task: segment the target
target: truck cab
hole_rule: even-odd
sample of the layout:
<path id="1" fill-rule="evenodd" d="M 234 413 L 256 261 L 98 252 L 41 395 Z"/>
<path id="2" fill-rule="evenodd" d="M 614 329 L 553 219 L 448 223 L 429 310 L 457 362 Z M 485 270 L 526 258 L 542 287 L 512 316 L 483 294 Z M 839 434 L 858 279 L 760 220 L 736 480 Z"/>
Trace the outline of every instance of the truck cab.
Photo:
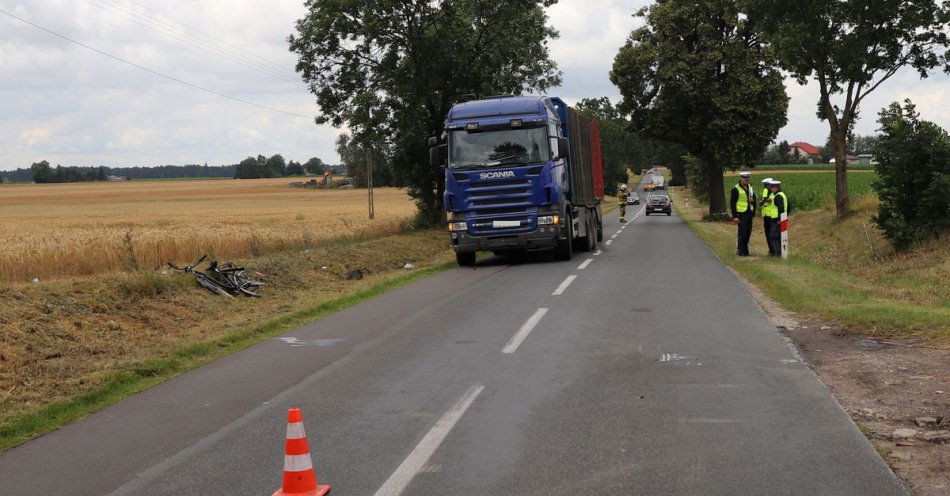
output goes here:
<path id="1" fill-rule="evenodd" d="M 451 242 L 460 265 L 473 265 L 478 251 L 499 253 L 554 249 L 560 259 L 570 258 L 575 244 L 590 249 L 596 244 L 596 232 L 600 225 L 599 198 L 595 198 L 589 160 L 580 160 L 589 152 L 579 143 L 572 158 L 570 109 L 560 99 L 541 96 L 504 96 L 460 103 L 453 106 L 447 116 L 443 132 L 444 146 L 433 140 L 429 142 L 446 150 L 439 159 L 445 170 L 445 186 L 444 199 Z M 586 122 L 574 132 L 589 141 L 590 123 Z M 576 174 L 579 167 L 587 167 L 587 174 Z M 598 135 L 597 144 L 597 165 L 600 172 Z"/>

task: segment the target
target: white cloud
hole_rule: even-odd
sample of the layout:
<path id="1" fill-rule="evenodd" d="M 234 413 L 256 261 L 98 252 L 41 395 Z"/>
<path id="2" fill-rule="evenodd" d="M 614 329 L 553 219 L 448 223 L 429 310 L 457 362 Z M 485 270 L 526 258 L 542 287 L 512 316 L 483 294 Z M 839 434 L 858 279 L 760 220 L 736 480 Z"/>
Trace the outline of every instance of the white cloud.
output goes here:
<path id="1" fill-rule="evenodd" d="M 302 161 L 314 155 L 335 162 L 334 139 L 340 131 L 311 121 L 248 106 L 184 86 L 131 67 L 0 15 L 0 156 L 0 169 L 23 167 L 42 159 L 66 165 L 151 165 L 173 163 L 234 163 L 248 155 L 280 153 Z M 62 34 L 169 75 L 249 101 L 307 115 L 316 113 L 315 102 L 303 83 L 286 81 L 213 55 L 129 20 L 131 14 L 117 15 L 96 6 L 120 5 L 146 12 L 129 0 L 4 0 L 5 9 Z M 551 53 L 564 73 L 563 85 L 548 92 L 574 102 L 586 97 L 620 97 L 608 77 L 615 53 L 640 21 L 631 15 L 649 2 L 642 0 L 562 0 L 549 10 L 551 22 L 562 35 L 551 43 Z M 203 0 L 135 0 L 255 54 L 252 64 L 291 73 L 296 59 L 287 49 L 286 36 L 293 31 L 293 23 L 304 14 L 303 0 Z M 921 82 L 912 71 L 903 71 L 866 99 L 857 131 L 864 134 L 874 130 L 876 112 L 888 103 L 908 97 L 917 102 L 923 117 L 950 129 L 950 79 L 941 74 Z M 778 138 L 824 143 L 828 128 L 815 117 L 816 90 L 789 80 L 786 85 L 791 99 L 788 124 Z M 166 31 L 175 24 L 166 19 L 158 31 Z"/>

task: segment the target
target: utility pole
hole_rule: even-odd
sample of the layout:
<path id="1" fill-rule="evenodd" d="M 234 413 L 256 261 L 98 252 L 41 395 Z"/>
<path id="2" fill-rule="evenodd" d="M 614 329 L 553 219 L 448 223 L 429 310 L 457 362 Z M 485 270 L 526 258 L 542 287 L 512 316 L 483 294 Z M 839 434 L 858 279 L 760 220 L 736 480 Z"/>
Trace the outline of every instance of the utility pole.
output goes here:
<path id="1" fill-rule="evenodd" d="M 368 198 L 368 218 L 373 221 L 374 218 L 374 203 L 373 180 L 372 148 L 371 146 L 367 146 L 367 176 Z"/>

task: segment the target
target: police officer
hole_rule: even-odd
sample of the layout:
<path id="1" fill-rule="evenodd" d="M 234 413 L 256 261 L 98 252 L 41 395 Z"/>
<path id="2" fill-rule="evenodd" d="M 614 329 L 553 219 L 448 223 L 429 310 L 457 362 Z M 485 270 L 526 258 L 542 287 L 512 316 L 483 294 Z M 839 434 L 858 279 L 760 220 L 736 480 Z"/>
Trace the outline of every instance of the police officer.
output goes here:
<path id="1" fill-rule="evenodd" d="M 774 179 L 770 177 L 762 180 L 763 190 L 759 202 L 760 210 L 762 214 L 765 240 L 768 247 L 769 232 L 771 220 L 771 217 L 766 215 L 767 210 L 770 208 L 772 201 L 771 193 L 769 189 L 769 185 Z M 771 248 L 770 250 L 770 256 L 771 254 Z"/>
<path id="2" fill-rule="evenodd" d="M 768 184 L 772 199 L 771 205 L 765 213 L 771 218 L 769 232 L 768 240 L 770 256 L 777 257 L 781 257 L 781 214 L 790 212 L 790 205 L 784 192 L 781 191 L 781 180 L 774 180 Z"/>
<path id="3" fill-rule="evenodd" d="M 756 197 L 753 187 L 749 184 L 750 172 L 742 172 L 739 174 L 740 180 L 732 189 L 730 195 L 730 207 L 734 223 L 738 225 L 737 247 L 736 252 L 738 256 L 750 256 L 748 244 L 751 236 L 753 219 L 755 214 L 756 202 Z"/>
<path id="4" fill-rule="evenodd" d="M 619 201 L 620 217 L 620 222 L 625 224 L 626 220 L 625 216 L 626 214 L 626 208 L 627 204 L 628 194 L 627 190 L 628 188 L 626 184 L 621 184 L 619 190 L 618 197 Z"/>

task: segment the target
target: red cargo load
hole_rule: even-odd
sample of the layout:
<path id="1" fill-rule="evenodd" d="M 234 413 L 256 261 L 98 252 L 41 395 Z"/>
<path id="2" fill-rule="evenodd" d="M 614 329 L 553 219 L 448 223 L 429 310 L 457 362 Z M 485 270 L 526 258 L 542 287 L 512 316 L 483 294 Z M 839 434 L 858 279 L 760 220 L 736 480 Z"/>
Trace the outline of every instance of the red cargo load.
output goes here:
<path id="1" fill-rule="evenodd" d="M 594 196 L 599 200 L 603 198 L 604 194 L 604 186 L 602 164 L 601 142 L 599 131 L 599 123 L 595 120 L 591 120 L 589 125 L 590 133 L 590 158 L 591 170 L 593 178 Z"/>

